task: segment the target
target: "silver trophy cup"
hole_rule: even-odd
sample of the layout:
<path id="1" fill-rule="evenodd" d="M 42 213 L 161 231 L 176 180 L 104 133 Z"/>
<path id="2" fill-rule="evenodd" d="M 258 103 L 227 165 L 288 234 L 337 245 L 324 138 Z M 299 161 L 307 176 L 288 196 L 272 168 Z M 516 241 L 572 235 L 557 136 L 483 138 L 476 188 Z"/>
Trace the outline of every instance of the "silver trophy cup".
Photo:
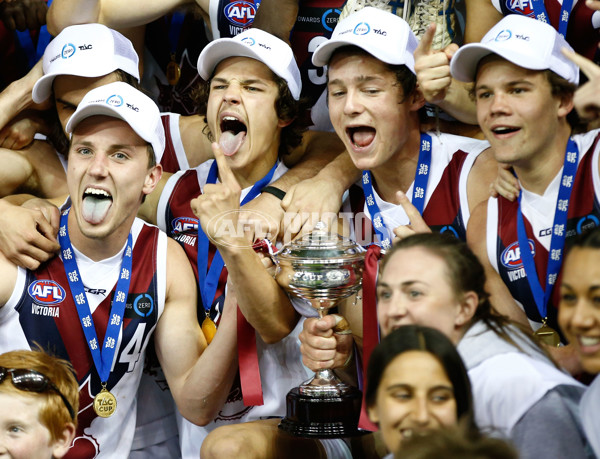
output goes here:
<path id="1" fill-rule="evenodd" d="M 309 301 L 321 318 L 341 300 L 355 294 L 361 286 L 365 252 L 359 245 L 352 241 L 327 231 L 324 223 L 318 222 L 314 231 L 300 239 L 286 245 L 275 257 L 278 266 L 277 281 L 291 294 Z M 287 396 L 287 415 L 278 427 L 295 436 L 326 438 L 346 437 L 358 434 L 358 421 L 361 403 L 361 391 L 342 382 L 331 369 L 323 369 L 316 372 L 315 376 L 289 392 Z"/>

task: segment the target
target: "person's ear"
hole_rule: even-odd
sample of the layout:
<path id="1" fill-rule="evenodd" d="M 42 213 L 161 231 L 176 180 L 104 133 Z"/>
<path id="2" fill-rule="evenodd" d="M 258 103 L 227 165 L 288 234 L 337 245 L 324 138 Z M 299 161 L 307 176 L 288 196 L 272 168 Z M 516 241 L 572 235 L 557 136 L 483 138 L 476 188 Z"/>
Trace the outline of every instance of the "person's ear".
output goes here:
<path id="1" fill-rule="evenodd" d="M 421 89 L 415 88 L 410 95 L 408 99 L 408 101 L 410 104 L 410 110 L 413 111 L 417 111 L 423 107 L 425 105 L 426 101 L 423 95 L 420 90 Z"/>
<path id="2" fill-rule="evenodd" d="M 368 406 L 367 409 L 367 413 L 370 420 L 372 422 L 375 424 L 378 424 L 379 420 L 378 412 L 376 406 Z"/>
<path id="3" fill-rule="evenodd" d="M 146 195 L 150 194 L 158 184 L 162 175 L 163 170 L 162 169 L 162 165 L 158 164 L 148 170 L 144 183 L 143 192 Z"/>
<path id="4" fill-rule="evenodd" d="M 472 319 L 476 312 L 477 308 L 479 304 L 479 296 L 473 291 L 469 291 L 464 294 L 462 299 L 459 304 L 457 313 L 454 322 L 457 327 L 461 327 L 471 322 Z"/>
<path id="5" fill-rule="evenodd" d="M 295 119 L 296 118 L 286 119 L 281 119 L 281 117 L 278 121 L 278 127 L 283 128 L 289 126 Z"/>
<path id="6" fill-rule="evenodd" d="M 560 118 L 565 117 L 573 110 L 574 106 L 574 93 L 567 93 L 569 94 L 564 94 L 558 97 L 558 101 L 559 101 L 557 113 Z"/>
<path id="7" fill-rule="evenodd" d="M 53 441 L 53 458 L 59 459 L 66 455 L 71 447 L 76 431 L 75 425 L 71 423 L 67 423 L 64 427 L 62 431 L 57 439 Z"/>

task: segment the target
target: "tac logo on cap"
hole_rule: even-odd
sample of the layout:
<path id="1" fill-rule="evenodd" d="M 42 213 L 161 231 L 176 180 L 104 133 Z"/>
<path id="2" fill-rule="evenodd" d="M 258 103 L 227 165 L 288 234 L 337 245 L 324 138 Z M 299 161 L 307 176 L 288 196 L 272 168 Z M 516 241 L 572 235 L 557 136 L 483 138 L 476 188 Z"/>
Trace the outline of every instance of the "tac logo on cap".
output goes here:
<path id="1" fill-rule="evenodd" d="M 223 12 L 228 21 L 234 25 L 242 27 L 252 24 L 257 10 L 256 6 L 253 2 L 245 1 L 236 1 L 225 6 Z"/>
<path id="2" fill-rule="evenodd" d="M 371 28 L 368 23 L 362 22 L 358 24 L 354 27 L 353 33 L 356 35 L 365 35 L 369 33 L 371 29 Z"/>
<path id="3" fill-rule="evenodd" d="M 377 59 L 391 65 L 405 65 L 414 74 L 414 58 L 413 54 L 418 44 L 418 40 L 406 21 L 392 13 L 368 6 L 350 15 L 338 22 L 329 40 L 321 43 L 315 50 L 312 57 L 313 64 L 319 67 L 327 65 L 335 50 L 348 45 L 359 47 Z"/>
<path id="4" fill-rule="evenodd" d="M 76 48 L 72 43 L 68 43 L 63 46 L 61 53 L 61 57 L 64 59 L 67 59 L 71 57 L 75 54 L 76 50 Z"/>
<path id="5" fill-rule="evenodd" d="M 579 68 L 562 53 L 562 48 L 573 49 L 560 34 L 550 24 L 524 16 L 509 13 L 485 34 L 480 43 L 471 43 L 461 46 L 452 58 L 450 64 L 452 77 L 460 81 L 471 82 L 475 80 L 479 62 L 488 55 L 495 54 L 517 66 L 534 71 L 550 70 L 571 83 L 578 84 L 579 80 Z"/>
<path id="6" fill-rule="evenodd" d="M 504 41 L 509 40 L 512 36 L 512 34 L 510 30 L 503 30 L 499 32 L 495 39 L 495 41 L 499 42 L 500 41 Z"/>
<path id="7" fill-rule="evenodd" d="M 106 103 L 114 107 L 118 107 L 122 105 L 123 105 L 123 98 L 119 95 L 115 94 L 106 99 Z"/>

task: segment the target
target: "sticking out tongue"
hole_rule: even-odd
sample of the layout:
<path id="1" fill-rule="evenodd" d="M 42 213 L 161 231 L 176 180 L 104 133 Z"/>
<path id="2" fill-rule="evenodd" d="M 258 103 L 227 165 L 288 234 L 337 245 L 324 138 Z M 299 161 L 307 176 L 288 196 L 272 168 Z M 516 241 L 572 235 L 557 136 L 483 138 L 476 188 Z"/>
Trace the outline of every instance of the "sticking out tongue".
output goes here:
<path id="1" fill-rule="evenodd" d="M 246 133 L 245 131 L 241 131 L 236 134 L 233 133 L 233 131 L 224 131 L 221 135 L 219 142 L 219 144 L 223 152 L 227 156 L 231 156 L 235 154 L 239 149 L 241 145 L 245 139 Z"/>
<path id="2" fill-rule="evenodd" d="M 83 198 L 82 209 L 82 216 L 88 223 L 97 224 L 103 221 L 107 214 L 113 201 L 108 198 L 101 198 L 93 196 L 87 196 Z"/>
<path id="3" fill-rule="evenodd" d="M 376 132 L 375 129 L 367 127 L 363 127 L 359 128 L 352 129 L 352 140 L 355 145 L 359 147 L 364 147 L 369 145 L 373 141 Z"/>

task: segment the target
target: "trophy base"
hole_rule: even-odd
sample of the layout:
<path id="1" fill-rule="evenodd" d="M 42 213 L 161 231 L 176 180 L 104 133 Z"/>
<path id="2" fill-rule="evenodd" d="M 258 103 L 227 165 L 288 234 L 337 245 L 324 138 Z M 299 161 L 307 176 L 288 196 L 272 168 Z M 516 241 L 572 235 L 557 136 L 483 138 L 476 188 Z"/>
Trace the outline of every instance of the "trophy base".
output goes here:
<path id="1" fill-rule="evenodd" d="M 292 435 L 300 437 L 321 438 L 337 438 L 355 436 L 364 433 L 358 429 L 358 422 L 360 415 L 362 395 L 358 389 L 352 388 L 348 391 L 338 396 L 324 396 L 318 397 L 301 394 L 298 388 L 293 388 L 287 395 L 286 399 L 287 415 L 279 424 L 279 428 Z"/>

